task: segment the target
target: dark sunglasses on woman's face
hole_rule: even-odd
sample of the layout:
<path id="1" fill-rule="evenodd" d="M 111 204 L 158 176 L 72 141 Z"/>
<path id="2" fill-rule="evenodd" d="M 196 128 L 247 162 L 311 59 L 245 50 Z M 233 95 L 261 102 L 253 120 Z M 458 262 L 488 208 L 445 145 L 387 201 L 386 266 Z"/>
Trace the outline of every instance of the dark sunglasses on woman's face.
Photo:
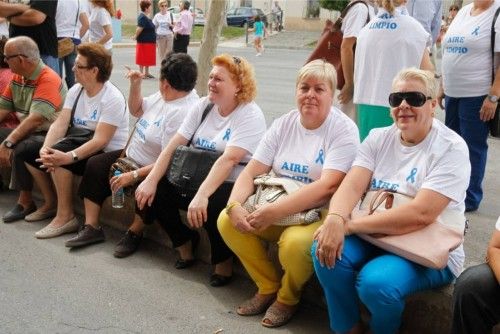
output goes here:
<path id="1" fill-rule="evenodd" d="M 425 104 L 427 100 L 431 100 L 432 98 L 420 92 L 397 92 L 389 94 L 389 103 L 392 108 L 400 106 L 404 99 L 410 106 L 415 107 L 420 107 Z"/>

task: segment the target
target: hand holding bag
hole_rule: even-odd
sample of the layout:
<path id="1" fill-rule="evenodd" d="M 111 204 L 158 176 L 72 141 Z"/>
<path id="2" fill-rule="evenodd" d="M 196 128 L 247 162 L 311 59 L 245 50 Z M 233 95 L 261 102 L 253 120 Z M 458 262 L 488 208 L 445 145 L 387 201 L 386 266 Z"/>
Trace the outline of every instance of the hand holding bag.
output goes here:
<path id="1" fill-rule="evenodd" d="M 287 196 L 300 189 L 305 184 L 299 181 L 288 178 L 280 177 L 275 176 L 273 173 L 258 176 L 254 180 L 254 184 L 257 188 L 255 194 L 252 195 L 241 205 L 250 213 L 256 210 L 258 206 L 279 201 Z M 321 219 L 321 208 L 316 208 L 302 212 L 301 212 L 285 217 L 274 223 L 274 225 L 284 226 L 301 225 L 305 225 L 313 223 Z"/>
<path id="2" fill-rule="evenodd" d="M 205 179 L 208 175 L 214 163 L 222 154 L 222 152 L 204 150 L 190 146 L 196 130 L 186 146 L 182 145 L 176 148 L 171 160 L 167 174 L 168 181 L 177 188 L 178 193 L 183 197 L 194 196 Z M 203 112 L 201 121 L 198 127 L 202 124 L 211 109 L 215 104 L 209 103 Z"/>
<path id="3" fill-rule="evenodd" d="M 419 230 L 404 234 L 399 235 L 367 234 L 358 234 L 359 237 L 369 242 L 378 247 L 407 259 L 411 261 L 429 268 L 440 269 L 446 267 L 449 255 L 449 253 L 458 247 L 463 243 L 466 220 L 464 213 L 446 208 L 438 217 L 436 221 Z M 413 198 L 409 196 L 381 189 L 376 191 L 368 191 L 358 207 L 355 208 L 351 214 L 352 219 L 391 209 L 410 202 Z"/>

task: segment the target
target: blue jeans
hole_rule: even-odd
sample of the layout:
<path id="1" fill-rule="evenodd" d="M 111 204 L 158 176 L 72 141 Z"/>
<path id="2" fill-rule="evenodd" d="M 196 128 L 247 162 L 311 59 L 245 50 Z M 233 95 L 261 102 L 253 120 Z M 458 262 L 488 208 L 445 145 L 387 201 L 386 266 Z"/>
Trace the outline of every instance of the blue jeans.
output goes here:
<path id="1" fill-rule="evenodd" d="M 59 71 L 62 78 L 63 68 L 63 64 L 64 66 L 64 71 L 65 79 L 67 86 L 68 89 L 72 87 L 75 83 L 75 78 L 73 70 L 73 68 L 77 54 L 76 50 L 63 58 L 59 58 Z"/>
<path id="2" fill-rule="evenodd" d="M 59 63 L 58 58 L 54 57 L 50 55 L 41 55 L 41 58 L 43 62 L 53 70 L 60 76 L 61 76 L 60 70 L 59 67 Z"/>
<path id="3" fill-rule="evenodd" d="M 479 117 L 479 112 L 486 96 L 462 98 L 457 98 L 445 96 L 445 124 L 461 136 L 465 141 L 468 147 L 471 166 L 471 175 L 465 203 L 467 210 L 474 210 L 478 208 L 483 197 L 482 182 L 484 178 L 488 147 L 487 140 L 489 132 L 489 127 L 487 122 L 483 122 Z"/>
<path id="4" fill-rule="evenodd" d="M 323 288 L 327 302 L 331 329 L 336 332 L 347 332 L 360 321 L 359 307 L 358 300 L 362 302 L 371 313 L 370 328 L 372 333 L 379 334 L 397 333 L 400 324 L 406 297 L 413 293 L 445 285 L 453 281 L 454 277 L 451 271 L 447 268 L 440 270 L 430 269 L 383 250 L 353 235 L 346 237 L 341 261 L 337 260 L 333 268 L 322 267 L 315 255 L 317 242 L 313 242 L 312 251 L 313 264 L 318 278 Z"/>

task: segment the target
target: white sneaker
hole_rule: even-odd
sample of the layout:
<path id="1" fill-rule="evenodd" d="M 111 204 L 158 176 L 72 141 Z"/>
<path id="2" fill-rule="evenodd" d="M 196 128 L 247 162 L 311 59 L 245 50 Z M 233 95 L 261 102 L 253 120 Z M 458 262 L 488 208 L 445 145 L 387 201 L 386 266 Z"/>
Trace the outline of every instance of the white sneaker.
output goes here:
<path id="1" fill-rule="evenodd" d="M 261 53 L 260 52 L 256 54 L 257 57 L 261 56 Z"/>

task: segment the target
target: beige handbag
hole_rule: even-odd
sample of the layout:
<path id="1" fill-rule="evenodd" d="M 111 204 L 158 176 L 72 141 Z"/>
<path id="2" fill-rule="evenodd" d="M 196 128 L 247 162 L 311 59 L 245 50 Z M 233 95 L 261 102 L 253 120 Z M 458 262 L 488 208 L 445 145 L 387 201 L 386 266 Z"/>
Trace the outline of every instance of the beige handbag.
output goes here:
<path id="1" fill-rule="evenodd" d="M 68 55 L 72 53 L 75 49 L 75 44 L 74 44 L 72 39 L 68 37 L 57 40 L 59 41 L 58 42 L 58 58 L 63 58 Z"/>
<path id="2" fill-rule="evenodd" d="M 278 177 L 272 173 L 268 174 L 260 175 L 254 179 L 254 184 L 256 187 L 256 192 L 248 198 L 242 206 L 250 213 L 256 210 L 259 205 L 261 205 L 278 201 L 301 188 L 305 184 L 299 181 L 288 178 Z M 315 208 L 285 217 L 274 223 L 274 225 L 287 226 L 306 224 L 310 224 L 320 220 L 321 218 L 321 208 Z"/>
<path id="3" fill-rule="evenodd" d="M 362 234 L 358 234 L 359 237 L 369 242 L 378 247 L 426 267 L 437 269 L 443 269 L 447 265 L 449 253 L 461 245 L 463 241 L 466 223 L 466 219 L 463 213 L 459 211 L 453 210 L 447 208 L 442 214 L 438 216 L 436 222 L 416 231 L 400 235 L 384 235 L 378 234 L 374 235 Z M 368 191 L 360 203 L 352 212 L 351 217 L 354 218 L 373 214 L 390 209 L 410 202 L 413 198 L 406 195 L 381 189 L 376 191 Z"/>

